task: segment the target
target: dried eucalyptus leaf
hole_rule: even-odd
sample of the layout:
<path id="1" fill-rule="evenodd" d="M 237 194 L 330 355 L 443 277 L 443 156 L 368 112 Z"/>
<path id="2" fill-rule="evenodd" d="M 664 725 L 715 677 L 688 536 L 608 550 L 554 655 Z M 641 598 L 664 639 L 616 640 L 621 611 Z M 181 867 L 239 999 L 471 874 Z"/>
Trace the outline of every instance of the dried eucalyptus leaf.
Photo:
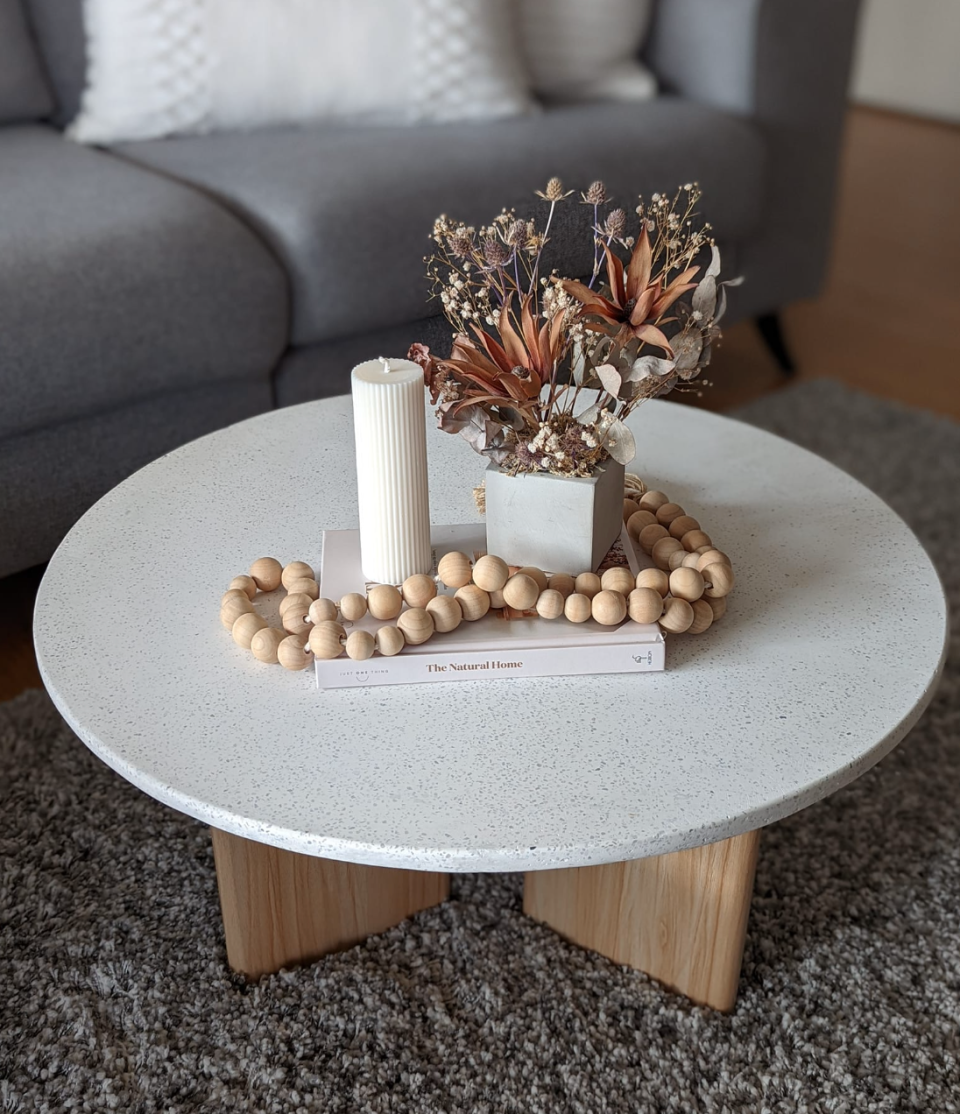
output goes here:
<path id="1" fill-rule="evenodd" d="M 607 392 L 615 397 L 619 394 L 622 384 L 622 378 L 618 370 L 611 363 L 606 363 L 596 367 L 596 373 L 603 387 Z"/>
<path id="2" fill-rule="evenodd" d="M 706 321 L 712 320 L 716 309 L 717 288 L 716 279 L 711 275 L 707 275 L 698 285 L 692 296 L 692 307 L 694 312 L 698 312 L 702 315 L 702 319 Z"/>
<path id="3" fill-rule="evenodd" d="M 711 277 L 715 279 L 719 275 L 721 267 L 721 262 L 720 253 L 718 248 L 715 244 L 711 246 L 712 257 L 711 262 L 704 273 L 704 277 Z"/>
<path id="4" fill-rule="evenodd" d="M 703 338 L 700 330 L 689 328 L 673 337 L 671 342 L 674 350 L 676 370 L 682 375 L 685 371 L 696 367 L 699 356 L 703 346 Z"/>
<path id="5" fill-rule="evenodd" d="M 636 454 L 636 445 L 634 436 L 627 426 L 620 420 L 608 414 L 604 417 L 609 420 L 601 420 L 600 430 L 602 439 L 601 444 L 615 461 L 626 466 L 632 461 Z"/>
<path id="6" fill-rule="evenodd" d="M 627 377 L 630 382 L 639 382 L 651 377 L 660 377 L 670 374 L 674 369 L 676 361 L 648 355 L 635 360 Z"/>
<path id="7" fill-rule="evenodd" d="M 602 409 L 596 402 L 580 414 L 576 419 L 581 424 L 588 426 L 594 425 L 599 419 Z"/>

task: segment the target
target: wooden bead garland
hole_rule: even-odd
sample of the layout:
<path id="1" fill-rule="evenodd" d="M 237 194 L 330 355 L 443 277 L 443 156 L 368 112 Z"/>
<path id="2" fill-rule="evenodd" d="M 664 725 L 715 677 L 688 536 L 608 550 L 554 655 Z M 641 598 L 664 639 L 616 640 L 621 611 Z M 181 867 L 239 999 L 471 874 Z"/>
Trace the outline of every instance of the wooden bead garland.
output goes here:
<path id="1" fill-rule="evenodd" d="M 337 602 L 323 597 L 311 566 L 299 560 L 283 566 L 275 558 L 262 557 L 253 562 L 249 573 L 233 577 L 220 602 L 220 620 L 239 646 L 249 649 L 256 660 L 294 670 L 305 670 L 315 658 L 333 660 L 343 655 L 360 662 L 376 654 L 394 657 L 407 645 L 421 645 L 436 634 L 455 630 L 464 621 L 478 621 L 494 606 L 536 613 L 547 621 L 594 622 L 613 627 L 626 619 L 643 624 L 658 623 L 666 632 L 702 634 L 723 617 L 736 579 L 729 558 L 691 516 L 661 491 L 626 490 L 623 509 L 626 528 L 658 567 L 642 569 L 635 577 L 624 567 L 611 568 L 598 575 L 592 572 L 547 574 L 534 567 L 511 568 L 500 556 L 483 555 L 473 563 L 465 553 L 446 553 L 438 564 L 438 580 L 422 573 L 408 578 L 402 586 L 372 585 L 365 594 L 350 593 Z M 257 593 L 273 591 L 282 585 L 288 592 L 278 607 L 283 630 L 268 626 L 251 605 Z M 380 627 L 375 635 L 359 627 L 348 634 L 341 622 L 354 623 L 369 613 L 373 618 L 397 622 Z M 455 590 L 454 596 L 438 594 L 437 580 Z"/>

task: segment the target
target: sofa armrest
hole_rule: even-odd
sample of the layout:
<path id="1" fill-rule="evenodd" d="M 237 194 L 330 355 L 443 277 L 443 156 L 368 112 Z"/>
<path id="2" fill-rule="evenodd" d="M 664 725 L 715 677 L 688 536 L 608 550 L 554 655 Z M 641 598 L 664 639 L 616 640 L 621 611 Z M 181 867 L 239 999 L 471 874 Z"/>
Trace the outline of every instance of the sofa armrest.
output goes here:
<path id="1" fill-rule="evenodd" d="M 818 291 L 826 261 L 838 160 L 859 0 L 659 0 L 646 58 L 667 91 L 751 118 L 763 133 L 768 152 L 764 235 L 766 260 L 753 268 L 764 281 L 773 262 L 770 252 L 779 252 L 781 269 L 799 268 L 790 296 L 806 296 Z M 745 256 L 743 264 L 748 284 L 755 282 Z"/>

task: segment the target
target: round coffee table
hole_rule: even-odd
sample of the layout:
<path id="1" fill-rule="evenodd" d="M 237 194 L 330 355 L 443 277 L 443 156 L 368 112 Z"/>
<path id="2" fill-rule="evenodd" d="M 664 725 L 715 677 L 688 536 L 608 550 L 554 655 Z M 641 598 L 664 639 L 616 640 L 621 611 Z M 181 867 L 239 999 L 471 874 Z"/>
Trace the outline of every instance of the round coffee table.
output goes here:
<path id="1" fill-rule="evenodd" d="M 198 440 L 148 466 L 110 492 L 77 523 L 51 561 L 37 598 L 35 632 L 40 669 L 53 701 L 84 743 L 118 773 L 160 801 L 211 825 L 230 964 L 252 978 L 353 943 L 447 897 L 450 871 L 526 871 L 525 910 L 574 941 L 641 969 L 699 1002 L 729 1009 L 736 994 L 760 828 L 826 796 L 865 772 L 904 737 L 931 697 L 943 664 L 947 609 L 938 577 L 915 537 L 894 512 L 850 476 L 794 445 L 734 420 L 660 401 L 648 403 L 631 421 L 641 450 L 633 468 L 699 518 L 736 565 L 739 580 L 726 617 L 702 636 L 670 638 L 666 673 L 317 691 L 312 675 L 263 665 L 235 645 L 218 620 L 219 600 L 229 580 L 265 553 L 319 565 L 321 530 L 356 525 L 351 400 L 339 398 L 270 413 Z M 438 524 L 476 521 L 472 492 L 484 465 L 457 437 L 430 433 L 432 519 Z"/>

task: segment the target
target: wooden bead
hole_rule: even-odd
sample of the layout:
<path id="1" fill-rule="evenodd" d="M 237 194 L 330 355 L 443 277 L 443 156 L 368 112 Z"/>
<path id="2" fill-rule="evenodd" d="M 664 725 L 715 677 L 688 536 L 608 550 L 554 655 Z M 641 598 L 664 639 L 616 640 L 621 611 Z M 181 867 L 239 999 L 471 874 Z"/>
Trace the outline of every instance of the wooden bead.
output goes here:
<path id="1" fill-rule="evenodd" d="M 682 567 L 684 567 L 696 569 L 700 558 L 700 554 L 693 552 L 685 552 L 680 563 Z"/>
<path id="2" fill-rule="evenodd" d="M 303 636 L 291 634 L 280 642 L 277 651 L 279 663 L 286 669 L 292 671 L 299 671 L 308 668 L 313 660 L 313 656 L 307 649 Z"/>
<path id="3" fill-rule="evenodd" d="M 438 574 L 441 581 L 444 585 L 456 589 L 470 583 L 473 571 L 471 562 L 468 556 L 463 552 L 447 552 L 440 560 L 438 564 Z"/>
<path id="4" fill-rule="evenodd" d="M 639 587 L 632 590 L 627 599 L 627 608 L 629 616 L 633 621 L 644 624 L 654 623 L 660 618 L 663 608 L 663 598 L 657 589 L 650 587 Z"/>
<path id="5" fill-rule="evenodd" d="M 320 589 L 316 580 L 304 577 L 293 580 L 292 579 L 287 589 L 289 595 L 302 594 L 308 595 L 312 600 L 316 600 L 319 596 Z"/>
<path id="6" fill-rule="evenodd" d="M 647 526 L 656 524 L 656 518 L 654 513 L 648 510 L 641 509 L 632 514 L 627 523 L 627 529 L 630 537 L 635 539 L 639 537 L 640 531 Z"/>
<path id="7" fill-rule="evenodd" d="M 426 609 L 432 617 L 435 630 L 441 633 L 445 633 L 455 630 L 461 623 L 463 616 L 461 605 L 456 598 L 446 595 L 439 595 L 427 602 Z"/>
<path id="8" fill-rule="evenodd" d="M 671 535 L 679 540 L 686 534 L 700 529 L 700 524 L 696 519 L 689 515 L 684 514 L 673 519 L 669 525 L 669 531 Z"/>
<path id="9" fill-rule="evenodd" d="M 432 615 L 424 609 L 419 607 L 413 607 L 403 612 L 399 618 L 397 625 L 403 633 L 407 643 L 411 645 L 418 645 L 427 642 L 435 631 Z"/>
<path id="10" fill-rule="evenodd" d="M 548 578 L 539 568 L 528 566 L 524 566 L 519 569 L 517 575 L 522 574 L 527 576 L 534 580 L 538 588 L 538 592 L 542 592 L 548 588 L 549 584 Z"/>
<path id="11" fill-rule="evenodd" d="M 639 504 L 640 508 L 656 513 L 660 506 L 670 503 L 667 495 L 661 491 L 654 490 L 645 492 L 643 496 L 639 499 Z"/>
<path id="12" fill-rule="evenodd" d="M 705 586 L 703 577 L 696 569 L 680 567 L 670 574 L 670 592 L 674 596 L 692 603 L 703 595 Z"/>
<path id="13" fill-rule="evenodd" d="M 463 619 L 470 622 L 476 621 L 484 617 L 490 609 L 491 603 L 491 595 L 474 583 L 463 586 L 455 592 L 455 597 L 461 608 Z"/>
<path id="14" fill-rule="evenodd" d="M 649 569 L 641 569 L 636 578 L 636 588 L 651 588 L 658 592 L 661 596 L 665 596 L 669 590 L 669 579 L 667 573 L 663 570 L 647 568 Z"/>
<path id="15" fill-rule="evenodd" d="M 273 591 L 279 587 L 281 582 L 282 567 L 279 561 L 271 557 L 261 557 L 254 562 L 250 568 L 249 574 L 260 591 L 267 592 Z"/>
<path id="16" fill-rule="evenodd" d="M 713 613 L 713 621 L 716 622 L 722 618 L 726 613 L 727 609 L 727 602 L 726 597 L 708 597 L 704 596 L 702 600 L 710 606 Z"/>
<path id="17" fill-rule="evenodd" d="M 702 546 L 711 544 L 711 537 L 701 529 L 693 529 L 681 536 L 681 541 L 685 549 L 691 552 L 695 551 Z"/>
<path id="18" fill-rule="evenodd" d="M 627 610 L 625 599 L 619 592 L 604 589 L 591 600 L 591 614 L 595 621 L 605 626 L 615 626 L 622 622 L 626 616 Z"/>
<path id="19" fill-rule="evenodd" d="M 303 561 L 294 561 L 285 566 L 282 570 L 281 575 L 281 582 L 284 588 L 289 589 L 289 584 L 296 580 L 305 578 L 312 579 L 316 579 L 313 568 Z"/>
<path id="20" fill-rule="evenodd" d="M 536 604 L 537 613 L 542 619 L 553 620 L 563 616 L 565 597 L 556 589 L 548 588 L 541 592 Z"/>
<path id="21" fill-rule="evenodd" d="M 375 649 L 375 640 L 373 635 L 364 629 L 356 629 L 349 634 L 346 640 L 345 647 L 346 654 L 351 660 L 362 661 L 367 660 L 372 657 Z"/>
<path id="22" fill-rule="evenodd" d="M 525 610 L 535 607 L 540 591 L 538 584 L 533 578 L 523 573 L 517 573 L 508 580 L 503 589 L 504 599 L 508 607 L 520 610 Z"/>
<path id="23" fill-rule="evenodd" d="M 667 560 L 667 571 L 671 572 L 677 568 L 681 567 L 685 559 L 688 555 L 682 547 L 670 553 Z"/>
<path id="24" fill-rule="evenodd" d="M 343 643 L 345 636 L 345 629 L 340 623 L 327 620 L 317 624 L 310 630 L 309 639 L 309 647 L 313 654 L 320 660 L 333 660 L 339 657 L 343 651 Z"/>
<path id="25" fill-rule="evenodd" d="M 250 648 L 253 655 L 258 661 L 268 664 L 278 664 L 278 649 L 281 642 L 287 637 L 286 632 L 273 627 L 265 626 L 256 632 L 251 641 Z"/>
<path id="26" fill-rule="evenodd" d="M 340 613 L 344 620 L 351 622 L 357 622 L 367 614 L 367 600 L 364 595 L 355 592 L 346 594 L 339 602 Z"/>
<path id="27" fill-rule="evenodd" d="M 249 598 L 245 592 L 237 587 L 233 589 L 228 589 L 221 598 L 221 608 L 225 605 L 228 599 L 240 597 L 249 602 Z"/>
<path id="28" fill-rule="evenodd" d="M 699 554 L 706 552 L 713 548 L 714 548 L 712 544 L 710 545 L 705 545 L 698 547 L 695 551 Z"/>
<path id="29" fill-rule="evenodd" d="M 490 609 L 503 609 L 506 605 L 502 590 L 498 590 L 488 593 Z"/>
<path id="30" fill-rule="evenodd" d="M 729 594 L 735 583 L 734 573 L 732 567 L 722 562 L 716 562 L 707 565 L 702 571 L 702 575 L 707 586 L 704 593 L 707 597 L 723 597 Z"/>
<path id="31" fill-rule="evenodd" d="M 669 568 L 669 558 L 671 554 L 682 550 L 683 548 L 679 540 L 667 536 L 661 538 L 656 542 L 651 551 L 651 556 L 657 567 L 666 570 Z"/>
<path id="32" fill-rule="evenodd" d="M 711 548 L 704 551 L 700 556 L 700 560 L 697 566 L 698 570 L 702 572 L 708 565 L 716 563 L 724 563 L 728 565 L 732 564 L 728 556 L 715 548 Z"/>
<path id="33" fill-rule="evenodd" d="M 679 504 L 673 503 L 665 503 L 660 506 L 656 512 L 657 521 L 662 525 L 669 527 L 674 520 L 686 515 L 683 509 Z"/>
<path id="34" fill-rule="evenodd" d="M 625 597 L 635 588 L 635 577 L 627 567 L 615 567 L 605 570 L 601 575 L 601 589 L 617 592 Z"/>
<path id="35" fill-rule="evenodd" d="M 405 644 L 405 638 L 402 630 L 394 626 L 383 626 L 377 632 L 375 641 L 378 652 L 383 656 L 389 657 L 394 656 L 402 650 Z"/>
<path id="36" fill-rule="evenodd" d="M 325 621 L 336 621 L 338 614 L 338 609 L 336 604 L 331 600 L 321 597 L 311 603 L 308 609 L 308 616 L 311 622 L 315 624 Z"/>
<path id="37" fill-rule="evenodd" d="M 473 584 L 487 592 L 502 590 L 509 577 L 509 570 L 506 562 L 496 556 L 487 554 L 480 557 L 475 564 L 473 571 Z"/>
<path id="38" fill-rule="evenodd" d="M 422 610 L 428 601 L 437 595 L 437 586 L 433 578 L 426 574 L 414 574 L 404 581 L 401 589 L 403 600 L 407 603 L 408 607 Z"/>
<path id="39" fill-rule="evenodd" d="M 238 589 L 244 592 L 251 602 L 256 595 L 258 590 L 255 582 L 250 576 L 243 574 L 233 578 L 228 585 L 228 589 Z"/>
<path id="40" fill-rule="evenodd" d="M 312 625 L 308 618 L 309 607 L 313 601 L 304 594 L 299 594 L 289 597 L 293 602 L 281 612 L 281 621 L 283 628 L 291 634 L 300 635 L 306 635 Z"/>
<path id="41" fill-rule="evenodd" d="M 688 629 L 688 633 L 693 634 L 700 634 L 706 631 L 712 624 L 714 620 L 714 616 L 713 611 L 708 601 L 702 599 L 698 599 L 692 603 L 694 614 L 694 621 Z"/>
<path id="42" fill-rule="evenodd" d="M 595 573 L 589 572 L 578 574 L 575 579 L 575 593 L 591 599 L 602 589 L 600 578 Z"/>
<path id="43" fill-rule="evenodd" d="M 659 621 L 661 627 L 667 632 L 677 634 L 686 632 L 692 624 L 694 619 L 693 607 L 688 601 L 674 597 L 667 597 L 664 601 L 663 612 Z"/>
<path id="44" fill-rule="evenodd" d="M 400 590 L 392 585 L 379 584 L 374 586 L 368 591 L 366 599 L 368 609 L 371 616 L 379 620 L 392 620 L 398 617 L 402 610 L 403 600 Z"/>
<path id="45" fill-rule="evenodd" d="M 623 503 L 623 522 L 627 524 L 631 516 L 639 510 L 639 503 L 631 498 L 624 498 Z"/>
<path id="46" fill-rule="evenodd" d="M 664 526 L 658 523 L 653 523 L 642 528 L 638 536 L 638 540 L 641 547 L 647 554 L 651 553 L 654 544 L 658 541 L 669 537 L 668 529 Z"/>
<path id="47" fill-rule="evenodd" d="M 250 612 L 239 616 L 232 626 L 231 631 L 234 641 L 244 649 L 249 649 L 254 635 L 261 629 L 267 626 L 266 622 L 258 613 Z"/>
<path id="48" fill-rule="evenodd" d="M 575 580 L 573 576 L 563 573 L 556 573 L 549 578 L 548 584 L 548 588 L 559 592 L 564 599 L 575 591 Z"/>
<path id="49" fill-rule="evenodd" d="M 592 611 L 591 602 L 592 598 L 580 593 L 573 593 L 564 600 L 564 615 L 568 621 L 581 624 L 591 618 Z"/>
<path id="50" fill-rule="evenodd" d="M 233 625 L 242 614 L 253 612 L 253 607 L 246 595 L 242 594 L 227 599 L 221 606 L 220 617 L 223 626 L 227 629 L 232 631 Z"/>

